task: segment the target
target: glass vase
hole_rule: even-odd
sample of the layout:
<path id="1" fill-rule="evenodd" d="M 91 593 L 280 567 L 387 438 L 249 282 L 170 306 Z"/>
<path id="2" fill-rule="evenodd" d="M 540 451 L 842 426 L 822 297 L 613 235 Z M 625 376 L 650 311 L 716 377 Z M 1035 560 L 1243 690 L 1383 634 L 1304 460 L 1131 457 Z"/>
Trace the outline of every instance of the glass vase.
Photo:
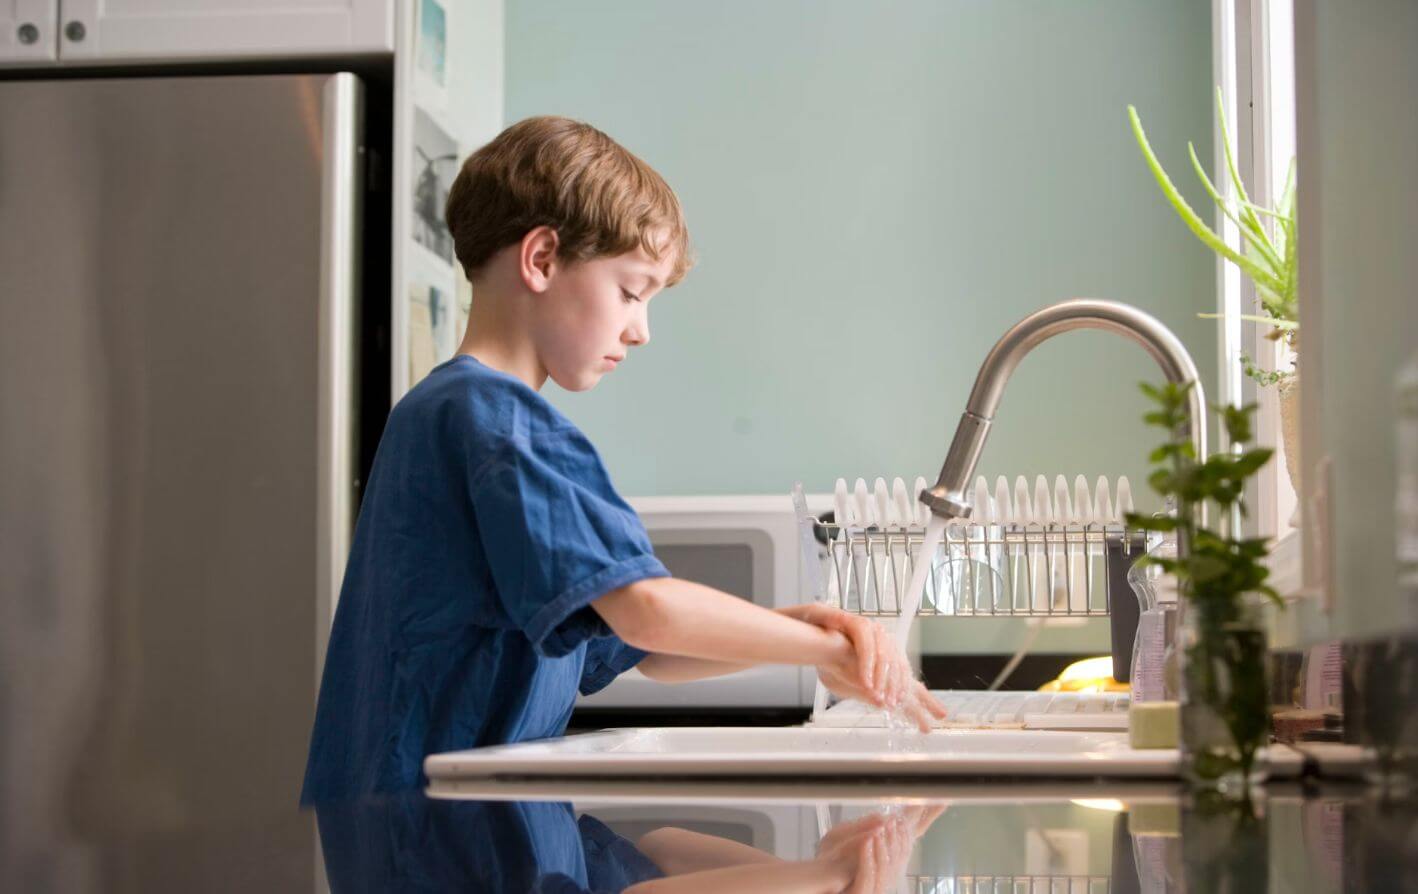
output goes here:
<path id="1" fill-rule="evenodd" d="M 1183 801 L 1181 812 L 1181 845 L 1186 891 L 1210 894 L 1256 894 L 1270 890 L 1270 831 L 1263 791 L 1256 792 L 1254 797 L 1232 798 L 1214 790 L 1198 790 L 1190 793 Z"/>
<path id="2" fill-rule="evenodd" d="M 1181 626 L 1181 650 L 1183 657 L 1181 705 L 1181 749 L 1183 777 L 1195 788 L 1211 790 L 1234 797 L 1244 797 L 1267 776 L 1260 749 L 1268 743 L 1270 735 L 1267 638 L 1259 602 L 1239 597 L 1215 604 L 1192 600 L 1184 605 Z"/>

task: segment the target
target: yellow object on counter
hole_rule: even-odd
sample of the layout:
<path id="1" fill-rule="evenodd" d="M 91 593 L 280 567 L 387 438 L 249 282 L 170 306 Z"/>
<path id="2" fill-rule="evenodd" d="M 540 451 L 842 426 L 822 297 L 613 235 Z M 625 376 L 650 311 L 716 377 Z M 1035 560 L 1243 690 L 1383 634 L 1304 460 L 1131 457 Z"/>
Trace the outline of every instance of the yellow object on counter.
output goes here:
<path id="1" fill-rule="evenodd" d="M 1036 691 L 1045 692 L 1127 692 L 1131 689 L 1128 684 L 1116 681 L 1112 675 L 1113 671 L 1112 660 L 1109 655 L 1076 661 L 1067 666 L 1056 679 L 1042 685 Z"/>
<path id="2" fill-rule="evenodd" d="M 1154 701 L 1131 704 L 1128 711 L 1129 742 L 1133 749 L 1152 749 L 1177 748 L 1179 740 L 1179 703 L 1175 701 Z"/>

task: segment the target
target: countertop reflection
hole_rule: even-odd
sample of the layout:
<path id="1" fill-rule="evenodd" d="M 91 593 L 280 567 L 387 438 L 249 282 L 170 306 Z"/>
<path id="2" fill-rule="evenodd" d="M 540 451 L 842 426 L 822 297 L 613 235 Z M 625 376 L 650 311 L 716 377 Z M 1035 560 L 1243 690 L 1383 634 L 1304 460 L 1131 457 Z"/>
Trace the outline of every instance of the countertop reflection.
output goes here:
<path id="1" fill-rule="evenodd" d="M 1057 784 L 1019 785 L 837 784 L 807 781 L 783 784 L 490 782 L 437 785 L 425 791 L 316 809 L 324 875 L 332 892 L 366 891 L 735 892 L 767 891 L 956 892 L 1264 892 L 1395 891 L 1418 886 L 1418 802 L 1359 787 L 1270 786 L 1247 804 L 1208 801 L 1168 785 Z"/>

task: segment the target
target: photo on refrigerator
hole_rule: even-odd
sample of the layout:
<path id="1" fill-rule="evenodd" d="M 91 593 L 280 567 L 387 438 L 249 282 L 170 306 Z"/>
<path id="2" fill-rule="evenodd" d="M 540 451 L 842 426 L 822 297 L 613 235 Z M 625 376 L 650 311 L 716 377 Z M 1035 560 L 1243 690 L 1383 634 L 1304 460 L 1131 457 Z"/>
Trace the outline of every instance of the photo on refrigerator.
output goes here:
<path id="1" fill-rule="evenodd" d="M 459 156 L 457 141 L 446 133 L 423 109 L 414 108 L 414 145 L 412 179 L 412 229 L 414 241 L 442 259 L 448 265 L 454 264 L 453 240 L 444 220 L 444 207 L 456 173 Z"/>

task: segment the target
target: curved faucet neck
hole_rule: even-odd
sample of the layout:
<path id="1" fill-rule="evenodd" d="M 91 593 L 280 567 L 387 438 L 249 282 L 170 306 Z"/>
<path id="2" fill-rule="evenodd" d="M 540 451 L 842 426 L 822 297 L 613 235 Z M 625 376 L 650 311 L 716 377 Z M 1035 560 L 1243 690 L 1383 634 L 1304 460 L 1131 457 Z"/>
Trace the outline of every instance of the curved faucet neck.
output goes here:
<path id="1" fill-rule="evenodd" d="M 935 514 L 947 517 L 968 517 L 971 510 L 969 486 L 1007 382 L 1023 358 L 1038 345 L 1060 333 L 1076 329 L 1100 329 L 1122 335 L 1140 344 L 1161 368 L 1166 379 L 1177 384 L 1193 383 L 1188 396 L 1189 433 L 1199 462 L 1206 458 L 1205 395 L 1194 362 L 1178 338 L 1156 318 L 1128 304 L 1097 299 L 1076 298 L 1043 308 L 1020 321 L 1000 338 L 983 362 L 935 486 L 922 493 L 921 499 Z"/>

